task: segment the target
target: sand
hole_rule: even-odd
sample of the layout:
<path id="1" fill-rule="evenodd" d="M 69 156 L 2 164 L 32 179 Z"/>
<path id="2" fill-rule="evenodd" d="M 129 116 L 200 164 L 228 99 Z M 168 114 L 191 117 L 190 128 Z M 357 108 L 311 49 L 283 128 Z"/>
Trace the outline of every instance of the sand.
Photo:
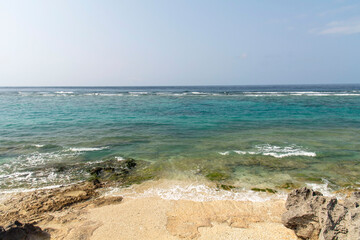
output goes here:
<path id="1" fill-rule="evenodd" d="M 151 197 L 153 198 L 124 199 L 122 203 L 116 205 L 112 205 L 91 209 L 87 215 L 87 219 L 94 222 L 100 222 L 102 225 L 95 230 L 90 238 L 91 240 L 114 239 L 228 239 L 266 239 L 271 240 L 286 239 L 290 240 L 297 239 L 294 232 L 284 227 L 281 223 L 281 214 L 285 211 L 283 200 L 260 202 L 217 201 L 203 202 L 199 202 L 184 200 L 167 200 Z"/>
<path id="2" fill-rule="evenodd" d="M 237 195 L 230 191 L 216 190 L 200 187 L 188 182 L 174 182 L 163 180 L 161 181 L 150 181 L 115 192 L 110 189 L 99 188 L 95 190 L 87 185 L 73 186 L 69 189 L 65 188 L 60 190 L 48 190 L 32 193 L 31 197 L 26 193 L 12 196 L 10 202 L 0 207 L 3 216 L 1 225 L 5 226 L 5 215 L 11 221 L 18 220 L 22 222 L 36 221 L 37 225 L 51 234 L 51 239 L 62 240 L 112 240 L 143 239 L 147 240 L 156 239 L 224 239 L 228 240 L 235 239 L 293 240 L 298 239 L 293 231 L 284 227 L 281 221 L 281 216 L 285 211 L 285 199 L 271 197 L 264 201 L 244 201 L 242 195 Z M 47 196 L 55 195 L 57 199 L 62 199 L 64 205 L 64 197 L 81 200 L 70 206 L 48 211 L 45 209 L 52 209 L 59 206 L 56 202 L 53 206 L 53 200 L 46 200 Z M 86 194 L 93 194 L 93 198 L 80 198 Z M 11 209 L 15 211 L 9 215 Z M 177 192 L 180 188 L 181 194 Z M 16 210 L 17 207 L 24 208 Z"/>

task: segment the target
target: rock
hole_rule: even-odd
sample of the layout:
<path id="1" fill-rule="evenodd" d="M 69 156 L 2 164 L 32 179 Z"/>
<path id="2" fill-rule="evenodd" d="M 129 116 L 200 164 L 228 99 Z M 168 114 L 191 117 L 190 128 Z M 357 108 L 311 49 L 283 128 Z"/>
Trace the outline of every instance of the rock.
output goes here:
<path id="1" fill-rule="evenodd" d="M 93 204 L 98 207 L 101 206 L 113 204 L 117 204 L 121 202 L 123 199 L 123 197 L 119 196 L 114 196 L 112 197 L 104 197 L 98 198 L 93 201 Z"/>
<path id="2" fill-rule="evenodd" d="M 349 198 L 345 200 L 344 204 L 339 203 L 336 198 L 326 197 L 319 192 L 304 187 L 304 188 L 293 190 L 288 196 L 285 206 L 287 210 L 282 216 L 282 221 L 285 226 L 295 231 L 296 235 L 302 239 L 306 239 L 313 240 L 317 239 L 324 240 L 349 240 L 360 239 L 360 192 L 356 192 Z"/>
<path id="3" fill-rule="evenodd" d="M 101 165 L 99 166 L 94 167 L 88 170 L 91 176 L 90 179 L 95 180 L 99 180 L 107 182 L 110 181 L 120 181 L 124 180 L 137 165 L 137 162 L 133 159 L 130 158 L 125 160 L 118 162 L 120 161 L 109 160 L 101 163 Z"/>
<path id="4" fill-rule="evenodd" d="M 0 210 L 0 224 L 7 222 L 12 222 L 18 219 L 27 222 L 41 221 L 42 217 L 47 217 L 42 213 L 52 212 L 57 211 L 75 204 L 90 200 L 90 199 L 95 197 L 99 194 L 95 191 L 99 185 L 88 182 L 52 189 L 37 190 L 31 193 L 18 194 L 17 196 L 4 202 L 5 209 Z M 16 222 L 10 227 L 20 226 L 18 222 Z"/>
<path id="5" fill-rule="evenodd" d="M 132 168 L 136 167 L 137 164 L 135 160 L 130 158 L 126 160 L 125 159 L 125 163 L 128 169 L 134 169 Z"/>
<path id="6" fill-rule="evenodd" d="M 44 231 L 40 228 L 31 224 L 24 224 L 24 225 L 17 221 L 15 221 L 15 223 L 11 225 L 12 226 L 6 229 L 0 227 L 0 240 L 50 240 L 50 234 Z"/>

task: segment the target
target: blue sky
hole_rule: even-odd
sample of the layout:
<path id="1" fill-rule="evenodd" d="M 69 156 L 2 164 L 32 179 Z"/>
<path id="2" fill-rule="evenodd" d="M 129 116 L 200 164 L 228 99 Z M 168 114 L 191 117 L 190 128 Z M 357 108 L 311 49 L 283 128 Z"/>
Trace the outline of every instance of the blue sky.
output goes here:
<path id="1" fill-rule="evenodd" d="M 360 83 L 360 2 L 347 0 L 249 1 L 190 1 L 184 0 L 142 1 L 80 0 L 34 1 L 0 0 L 0 86 L 96 86 L 177 85 L 307 84 L 312 83 Z"/>

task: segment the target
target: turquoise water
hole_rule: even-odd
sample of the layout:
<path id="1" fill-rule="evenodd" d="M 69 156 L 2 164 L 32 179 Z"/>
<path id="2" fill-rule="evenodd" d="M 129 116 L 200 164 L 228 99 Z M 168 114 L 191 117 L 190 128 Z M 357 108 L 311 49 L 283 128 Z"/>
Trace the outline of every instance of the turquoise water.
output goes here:
<path id="1" fill-rule="evenodd" d="M 82 167 L 111 158 L 117 159 L 128 158 L 147 161 L 159 177 L 176 178 L 205 178 L 247 188 L 258 187 L 282 188 L 290 183 L 296 186 L 308 183 L 326 184 L 333 189 L 360 186 L 360 85 L 298 86 L 163 87 L 111 88 L 0 88 L 0 189 L 40 187 L 67 183 L 88 178 L 88 174 Z M 71 166 L 65 171 L 60 171 L 64 166 Z"/>

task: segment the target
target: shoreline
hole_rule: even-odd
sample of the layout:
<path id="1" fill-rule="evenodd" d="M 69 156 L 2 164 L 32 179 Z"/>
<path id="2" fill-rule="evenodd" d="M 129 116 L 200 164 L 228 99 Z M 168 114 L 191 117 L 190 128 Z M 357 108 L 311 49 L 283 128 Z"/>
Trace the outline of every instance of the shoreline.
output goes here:
<path id="1" fill-rule="evenodd" d="M 285 205 L 286 195 L 263 192 L 246 191 L 238 192 L 231 190 L 219 189 L 215 183 L 194 182 L 189 180 L 174 180 L 162 179 L 160 180 L 151 180 L 121 188 L 114 186 L 114 182 L 102 183 L 98 181 L 84 182 L 53 188 L 38 189 L 34 191 L 7 194 L 8 199 L 3 198 L 0 202 L 0 226 L 8 227 L 17 222 L 34 224 L 52 237 L 44 239 L 66 240 L 135 239 L 259 239 L 287 239 L 292 240 L 298 239 L 294 231 L 285 227 L 282 221 L 282 216 L 286 211 Z"/>
<path id="2" fill-rule="evenodd" d="M 139 183 L 132 183 L 123 185 L 123 183 L 109 180 L 100 181 L 106 185 L 101 187 L 100 194 L 107 197 L 112 196 L 123 196 L 129 198 L 158 197 L 165 200 L 189 200 L 199 202 L 203 202 L 217 200 L 225 200 L 244 201 L 261 202 L 276 199 L 286 200 L 287 195 L 296 188 L 289 188 L 275 189 L 255 187 L 250 189 L 243 187 L 239 187 L 227 184 L 223 184 L 217 181 L 211 181 L 204 178 L 190 179 L 183 179 L 160 178 L 146 180 Z M 86 183 L 91 182 L 91 179 L 66 184 L 58 185 L 52 185 L 35 188 L 17 188 L 0 190 L 0 204 L 9 196 L 21 193 L 26 193 L 30 194 L 39 191 L 48 191 L 80 185 Z M 326 180 L 321 183 L 305 183 L 296 187 L 307 187 L 320 192 L 326 196 L 335 197 L 339 199 L 343 199 L 354 191 L 359 191 L 359 188 L 344 188 L 336 190 L 329 188 Z"/>
<path id="3" fill-rule="evenodd" d="M 294 233 L 281 224 L 281 215 L 285 210 L 285 200 L 272 197 L 258 201 L 249 201 L 230 199 L 232 191 L 218 190 L 220 194 L 228 192 L 227 199 L 219 199 L 213 198 L 203 201 L 180 198 L 170 199 L 160 195 L 152 194 L 144 194 L 150 189 L 170 187 L 189 186 L 189 181 L 170 181 L 164 180 L 149 181 L 126 188 L 122 188 L 117 194 L 106 186 L 97 186 L 89 182 L 56 188 L 38 189 L 32 192 L 10 193 L 11 199 L 0 201 L 0 213 L 3 217 L 0 226 L 5 226 L 16 221 L 24 223 L 33 223 L 51 235 L 51 239 L 87 239 L 91 240 L 102 239 L 209 239 L 210 236 L 218 236 L 214 239 L 261 239 L 270 234 L 275 237 L 267 239 L 297 239 Z M 256 193 L 256 195 L 267 195 L 272 196 L 268 193 Z M 170 191 L 170 195 L 174 193 Z"/>

